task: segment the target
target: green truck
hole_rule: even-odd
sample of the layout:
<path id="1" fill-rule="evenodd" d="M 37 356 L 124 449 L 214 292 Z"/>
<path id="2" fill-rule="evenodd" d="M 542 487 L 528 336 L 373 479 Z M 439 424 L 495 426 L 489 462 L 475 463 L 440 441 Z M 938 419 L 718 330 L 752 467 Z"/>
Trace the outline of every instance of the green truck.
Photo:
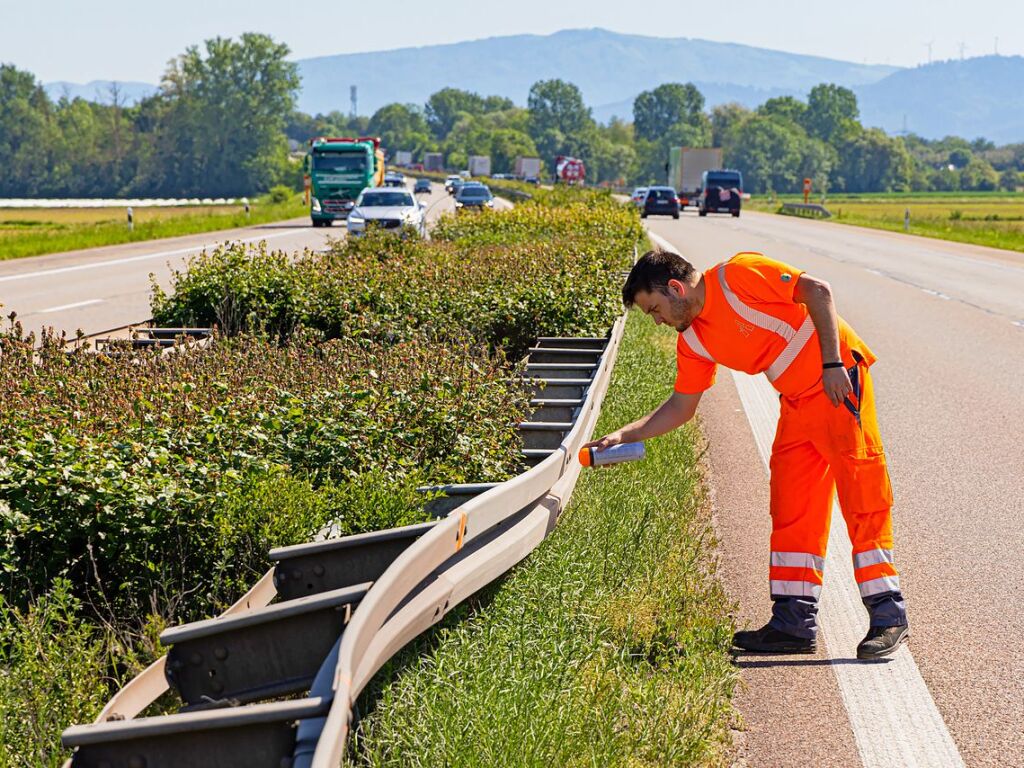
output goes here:
<path id="1" fill-rule="evenodd" d="M 384 177 L 384 154 L 380 147 L 380 137 L 343 138 L 339 137 L 318 137 L 310 140 L 310 147 L 304 162 L 304 183 L 313 227 L 328 226 L 336 219 L 345 219 L 353 207 L 355 199 L 365 187 L 382 186 Z"/>

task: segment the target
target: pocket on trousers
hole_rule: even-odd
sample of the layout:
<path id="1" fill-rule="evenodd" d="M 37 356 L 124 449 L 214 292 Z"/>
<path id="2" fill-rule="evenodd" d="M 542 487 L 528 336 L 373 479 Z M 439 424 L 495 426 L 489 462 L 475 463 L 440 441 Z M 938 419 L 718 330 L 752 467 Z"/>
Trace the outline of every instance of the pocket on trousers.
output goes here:
<path id="1" fill-rule="evenodd" d="M 841 467 L 832 467 L 840 498 L 840 503 L 846 513 L 856 513 L 873 512 L 890 508 L 893 502 L 893 495 L 884 452 L 869 450 L 862 450 L 844 454 L 841 460 Z"/>

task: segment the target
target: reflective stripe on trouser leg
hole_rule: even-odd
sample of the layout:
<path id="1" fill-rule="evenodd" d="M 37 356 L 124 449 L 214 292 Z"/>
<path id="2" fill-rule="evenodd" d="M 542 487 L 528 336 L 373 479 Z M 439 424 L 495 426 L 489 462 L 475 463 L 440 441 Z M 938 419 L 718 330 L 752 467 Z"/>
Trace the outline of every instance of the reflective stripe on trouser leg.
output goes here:
<path id="1" fill-rule="evenodd" d="M 819 401 L 820 417 L 827 428 L 827 438 L 819 446 L 829 462 L 836 484 L 837 493 L 852 545 L 854 573 L 861 596 L 871 616 L 871 625 L 884 626 L 906 623 L 906 615 L 897 572 L 894 564 L 891 510 L 893 499 L 886 461 L 878 426 L 871 378 L 867 366 L 858 367 L 861 383 L 859 413 L 853 415 L 847 408 L 835 408 L 822 396 Z"/>
<path id="2" fill-rule="evenodd" d="M 778 427 L 770 461 L 771 477 L 771 510 L 772 524 L 769 587 L 774 604 L 770 627 L 800 637 L 815 637 L 817 602 L 820 595 L 834 486 L 827 462 L 810 440 L 805 427 L 791 403 L 783 399 Z"/>

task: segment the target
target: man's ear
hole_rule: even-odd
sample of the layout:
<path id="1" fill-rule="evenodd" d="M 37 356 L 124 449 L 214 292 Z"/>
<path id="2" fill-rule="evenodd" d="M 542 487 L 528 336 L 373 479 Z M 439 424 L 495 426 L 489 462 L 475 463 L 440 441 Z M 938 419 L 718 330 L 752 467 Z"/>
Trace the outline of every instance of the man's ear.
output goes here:
<path id="1" fill-rule="evenodd" d="M 686 296 L 688 289 L 686 285 L 677 279 L 670 279 L 667 284 L 667 286 L 677 297 L 682 298 Z"/>

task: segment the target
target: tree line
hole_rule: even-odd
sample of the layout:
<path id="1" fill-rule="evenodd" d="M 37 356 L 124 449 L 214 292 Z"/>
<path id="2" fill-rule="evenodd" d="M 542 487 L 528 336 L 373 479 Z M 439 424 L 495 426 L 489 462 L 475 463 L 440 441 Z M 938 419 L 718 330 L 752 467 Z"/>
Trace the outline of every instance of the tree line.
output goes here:
<path id="1" fill-rule="evenodd" d="M 982 138 L 970 141 L 955 136 L 931 141 L 914 135 L 896 136 L 862 125 L 854 92 L 827 82 L 813 88 L 805 101 L 790 96 L 769 99 L 753 110 L 735 103 L 706 108 L 704 97 L 693 84 L 667 83 L 641 93 L 633 102 L 632 120 L 613 118 L 605 125 L 595 120 L 576 85 L 555 78 L 534 83 L 524 108 L 501 96 L 485 96 L 454 88 L 440 89 L 424 105 L 389 103 L 370 116 L 349 116 L 338 111 L 313 116 L 295 110 L 300 77 L 296 65 L 285 60 L 290 50 L 263 34 L 245 34 L 237 41 L 216 37 L 170 61 L 157 93 L 129 107 L 114 86 L 103 105 L 78 98 L 52 101 L 32 74 L 4 64 L 0 72 L 0 196 L 225 196 L 258 193 L 278 183 L 301 185 L 300 167 L 288 151 L 288 139 L 301 145 L 316 135 L 380 135 L 387 151 L 443 152 L 447 168 L 465 168 L 470 155 L 490 155 L 494 172 L 512 172 L 516 156 L 540 156 L 550 172 L 555 155 L 573 155 L 586 161 L 589 181 L 642 185 L 664 180 L 670 146 L 722 147 L 725 165 L 743 171 L 747 190 L 758 194 L 799 192 L 805 177 L 814 179 L 815 190 L 836 192 L 1016 190 L 1021 183 L 1024 143 L 998 147 Z"/>

